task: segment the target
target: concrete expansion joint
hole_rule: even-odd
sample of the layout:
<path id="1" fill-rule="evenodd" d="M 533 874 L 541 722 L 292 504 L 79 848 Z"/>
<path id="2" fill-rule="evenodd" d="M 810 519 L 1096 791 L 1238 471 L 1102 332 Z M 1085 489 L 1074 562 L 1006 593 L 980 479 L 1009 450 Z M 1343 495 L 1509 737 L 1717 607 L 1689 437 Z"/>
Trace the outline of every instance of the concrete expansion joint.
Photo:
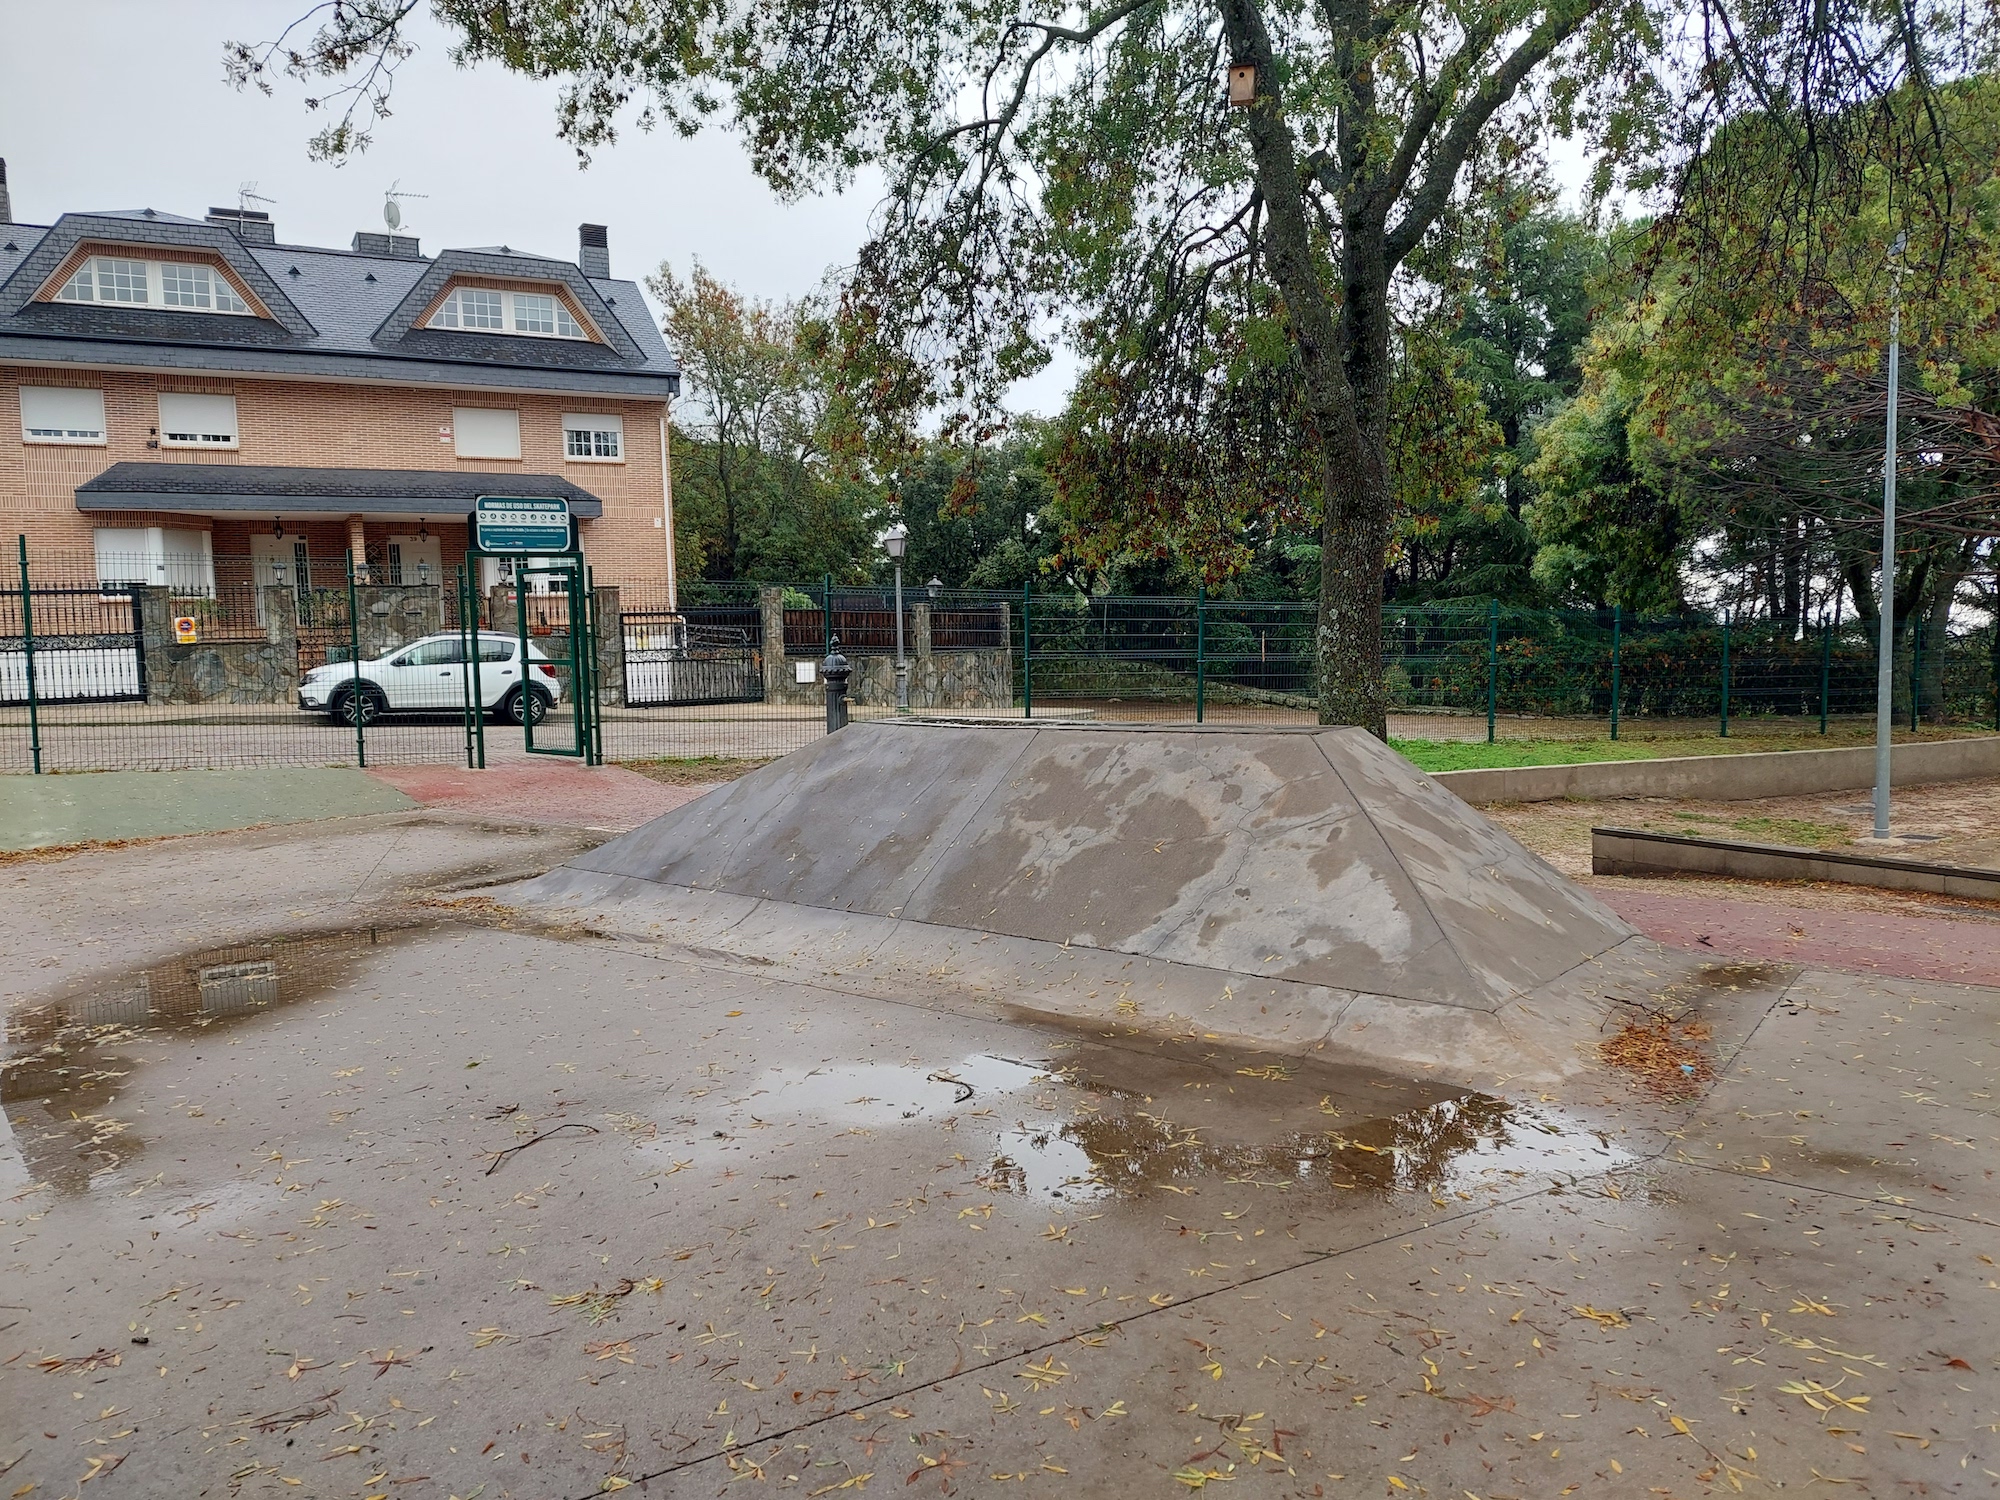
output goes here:
<path id="1" fill-rule="evenodd" d="M 1486 1218 L 1557 1191 L 1546 1186 L 1448 1214 L 1335 1249 L 1309 1251 L 1291 1263 L 1109 1319 L 1091 1325 L 1092 1330 L 1122 1330 L 1145 1321 L 1219 1298 L 1402 1240 L 1414 1232 L 1425 1232 Z M 972 1364 L 954 1367 L 949 1373 L 912 1382 L 873 1398 L 783 1428 L 757 1434 L 758 1444 L 780 1443 L 836 1422 L 853 1419 L 924 1392 L 937 1390 L 1075 1344 L 1075 1333 L 1043 1340 Z M 732 1444 L 638 1475 L 632 1483 L 644 1484 L 712 1464 L 738 1451 Z M 1633 1169 L 1629 1165 L 1573 1176 L 1567 1186 L 1575 1187 Z"/>

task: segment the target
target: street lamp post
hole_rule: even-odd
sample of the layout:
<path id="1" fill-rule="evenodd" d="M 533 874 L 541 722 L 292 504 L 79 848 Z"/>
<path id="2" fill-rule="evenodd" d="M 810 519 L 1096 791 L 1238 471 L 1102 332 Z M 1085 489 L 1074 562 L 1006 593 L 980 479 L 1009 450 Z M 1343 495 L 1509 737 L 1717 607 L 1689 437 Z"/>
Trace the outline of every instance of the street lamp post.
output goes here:
<path id="1" fill-rule="evenodd" d="M 887 530 L 882 539 L 885 550 L 894 563 L 894 598 L 896 637 L 895 679 L 896 683 L 896 711 L 900 714 L 909 713 L 908 680 L 908 666 L 905 653 L 902 589 L 902 562 L 907 545 L 908 529 L 899 521 Z"/>
<path id="2" fill-rule="evenodd" d="M 1906 245 L 1906 235 L 1899 233 L 1891 246 L 1892 284 L 1887 380 L 1887 405 L 1883 532 L 1878 603 L 1879 636 L 1875 782 L 1873 800 L 1873 837 L 1886 840 L 1890 835 L 1892 753 L 1896 542 L 1896 451 L 1899 366 L 1901 258 Z"/>

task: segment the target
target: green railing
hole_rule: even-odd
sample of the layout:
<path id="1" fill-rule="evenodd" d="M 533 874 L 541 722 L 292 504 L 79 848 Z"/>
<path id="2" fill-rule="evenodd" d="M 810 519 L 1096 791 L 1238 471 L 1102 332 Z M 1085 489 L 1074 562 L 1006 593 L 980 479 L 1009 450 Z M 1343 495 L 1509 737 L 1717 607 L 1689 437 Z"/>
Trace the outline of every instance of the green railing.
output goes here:
<path id="1" fill-rule="evenodd" d="M 346 560 L 314 559 L 304 588 L 258 584 L 249 558 L 214 558 L 212 575 L 155 587 L 117 581 L 144 574 L 90 555 L 37 555 L 18 540 L 0 586 L 0 772 L 309 765 L 488 764 L 529 751 L 522 727 L 491 722 L 466 682 L 435 703 L 354 723 L 300 706 L 296 683 L 308 671 L 378 657 L 427 634 L 458 642 L 461 664 L 477 630 L 518 633 L 523 606 L 454 565 L 418 586 L 349 583 Z M 1385 684 L 1394 733 L 1441 738 L 1855 731 L 1875 713 L 1876 651 L 1869 631 L 1856 622 L 1791 630 L 1759 620 L 1629 618 L 1618 611 L 1537 611 L 1477 602 L 1386 607 L 1382 626 Z M 687 582 L 670 598 L 662 580 L 623 583 L 598 569 L 585 616 L 599 619 L 596 653 L 572 642 L 570 591 L 538 592 L 531 602 L 535 643 L 551 660 L 565 696 L 589 693 L 587 757 L 626 761 L 771 758 L 806 746 L 825 732 L 823 689 L 814 665 L 835 635 L 854 666 L 854 717 L 892 713 L 896 616 L 891 591 L 816 580 L 791 584 Z M 1194 723 L 1318 722 L 1317 615 L 1310 601 L 1084 595 L 1032 586 L 1001 592 L 905 587 L 903 627 L 921 710 Z M 1987 627 L 1907 640 L 1895 667 L 1898 728 L 2000 729 L 1994 630 Z M 505 619 L 487 618 L 496 597 L 506 597 Z"/>

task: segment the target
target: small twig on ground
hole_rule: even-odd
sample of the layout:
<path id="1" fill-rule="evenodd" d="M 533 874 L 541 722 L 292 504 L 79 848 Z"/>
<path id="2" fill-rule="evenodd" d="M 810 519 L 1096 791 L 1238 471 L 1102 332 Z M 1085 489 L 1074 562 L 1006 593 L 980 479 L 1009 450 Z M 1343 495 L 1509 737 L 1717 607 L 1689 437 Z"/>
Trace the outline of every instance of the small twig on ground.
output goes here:
<path id="1" fill-rule="evenodd" d="M 565 1130 L 578 1130 L 593 1134 L 600 1133 L 595 1126 L 573 1122 L 556 1126 L 525 1141 L 492 1154 L 493 1160 L 483 1175 L 492 1175 L 507 1158 Z"/>

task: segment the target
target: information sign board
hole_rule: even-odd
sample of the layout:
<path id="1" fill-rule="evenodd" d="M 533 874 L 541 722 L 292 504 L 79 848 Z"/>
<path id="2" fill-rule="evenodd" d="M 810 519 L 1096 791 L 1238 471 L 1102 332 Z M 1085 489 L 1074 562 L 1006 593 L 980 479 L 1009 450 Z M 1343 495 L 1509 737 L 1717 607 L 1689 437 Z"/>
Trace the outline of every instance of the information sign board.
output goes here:
<path id="1" fill-rule="evenodd" d="M 478 496 L 473 518 L 475 545 L 481 552 L 526 555 L 553 555 L 569 552 L 572 540 L 571 517 L 566 499 L 535 497 Z"/>

